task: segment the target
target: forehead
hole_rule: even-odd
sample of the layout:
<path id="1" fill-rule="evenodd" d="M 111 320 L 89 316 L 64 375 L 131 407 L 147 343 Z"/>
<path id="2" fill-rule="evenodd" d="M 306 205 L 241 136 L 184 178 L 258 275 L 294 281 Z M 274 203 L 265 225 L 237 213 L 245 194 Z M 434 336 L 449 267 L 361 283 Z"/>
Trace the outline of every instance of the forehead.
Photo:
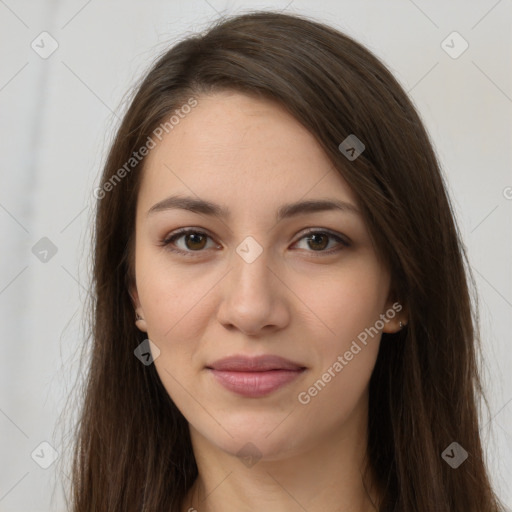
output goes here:
<path id="1" fill-rule="evenodd" d="M 294 201 L 305 196 L 334 195 L 341 200 L 357 203 L 356 196 L 331 162 L 314 136 L 277 102 L 231 91 L 225 91 L 197 97 L 197 105 L 166 133 L 146 157 L 140 194 L 143 201 L 147 198 L 156 200 L 171 192 L 192 193 L 198 196 L 236 196 L 242 199 L 246 205 L 259 203 L 261 208 L 263 199 L 279 196 L 285 202 Z"/>

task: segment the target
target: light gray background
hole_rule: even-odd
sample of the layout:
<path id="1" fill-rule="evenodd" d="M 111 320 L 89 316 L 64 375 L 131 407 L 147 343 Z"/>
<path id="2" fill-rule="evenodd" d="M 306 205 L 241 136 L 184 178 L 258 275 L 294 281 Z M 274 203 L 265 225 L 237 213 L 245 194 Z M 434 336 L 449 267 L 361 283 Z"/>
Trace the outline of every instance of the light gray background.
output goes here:
<path id="1" fill-rule="evenodd" d="M 240 2 L 228 0 L 152 1 L 48 0 L 44 1 L 0 0 L 0 160 L 0 224 L 2 236 L 0 275 L 0 312 L 3 338 L 0 365 L 0 512 L 64 510 L 59 464 L 64 464 L 66 441 L 57 420 L 64 407 L 71 415 L 72 407 L 65 402 L 78 373 L 78 348 L 83 344 L 82 313 L 89 278 L 88 257 L 93 195 L 110 138 L 117 124 L 123 95 L 164 47 L 197 30 L 203 30 L 214 17 L 256 8 L 267 8 L 302 13 L 334 25 L 352 35 L 382 58 L 411 96 L 430 133 L 445 172 L 478 286 L 486 368 L 485 375 L 490 402 L 490 416 L 484 415 L 482 433 L 495 486 L 508 506 L 512 501 L 512 359 L 511 355 L 512 303 L 512 236 L 511 113 L 512 109 L 511 52 L 512 1 L 348 1 L 320 0 L 310 1 Z M 60 46 L 45 60 L 30 47 L 43 30 L 49 32 Z M 470 44 L 457 59 L 447 55 L 441 43 L 455 30 Z M 42 237 L 47 237 L 58 247 L 56 255 L 42 263 L 31 250 Z M 46 440 L 58 451 L 59 459 L 46 470 L 31 459 L 48 460 L 49 449 L 38 445 Z"/>

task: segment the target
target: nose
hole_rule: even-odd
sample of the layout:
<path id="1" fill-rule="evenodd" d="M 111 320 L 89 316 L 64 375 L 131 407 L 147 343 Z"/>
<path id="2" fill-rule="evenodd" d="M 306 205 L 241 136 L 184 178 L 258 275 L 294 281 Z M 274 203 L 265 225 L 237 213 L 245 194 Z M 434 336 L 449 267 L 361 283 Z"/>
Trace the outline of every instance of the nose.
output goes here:
<path id="1" fill-rule="evenodd" d="M 222 281 L 221 288 L 221 303 L 217 312 L 218 321 L 226 328 L 230 330 L 238 330 L 248 336 L 256 336 L 284 328 L 289 323 L 290 313 L 287 297 L 291 292 L 279 274 L 278 266 L 269 261 L 268 250 L 264 250 L 254 261 L 248 262 L 235 253 L 231 270 Z"/>

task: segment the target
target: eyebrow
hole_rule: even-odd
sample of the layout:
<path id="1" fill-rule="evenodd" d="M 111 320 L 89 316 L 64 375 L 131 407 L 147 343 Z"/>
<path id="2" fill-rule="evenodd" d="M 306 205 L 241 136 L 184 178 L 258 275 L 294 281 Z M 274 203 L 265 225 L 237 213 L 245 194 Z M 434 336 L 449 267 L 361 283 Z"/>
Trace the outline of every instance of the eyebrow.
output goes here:
<path id="1" fill-rule="evenodd" d="M 147 216 L 155 213 L 175 209 L 181 209 L 201 214 L 212 216 L 221 219 L 230 217 L 231 211 L 227 208 L 209 201 L 192 197 L 178 196 L 170 196 L 155 204 L 148 211 Z M 276 214 L 276 221 L 304 214 L 336 210 L 357 215 L 362 215 L 355 205 L 347 202 L 335 199 L 315 199 L 285 204 L 280 207 Z"/>

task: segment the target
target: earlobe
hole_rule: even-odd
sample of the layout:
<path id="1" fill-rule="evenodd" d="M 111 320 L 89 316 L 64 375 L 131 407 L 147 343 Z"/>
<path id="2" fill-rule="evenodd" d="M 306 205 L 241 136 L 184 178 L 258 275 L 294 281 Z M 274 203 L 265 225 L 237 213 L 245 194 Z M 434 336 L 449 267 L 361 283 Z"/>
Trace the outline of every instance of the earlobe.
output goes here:
<path id="1" fill-rule="evenodd" d="M 389 333 L 393 334 L 405 329 L 407 325 L 406 321 L 395 318 L 396 319 L 390 320 L 385 324 L 385 325 L 382 331 L 385 333 Z"/>
<path id="2" fill-rule="evenodd" d="M 387 304 L 387 308 L 383 316 L 385 316 L 387 320 L 383 323 L 385 323 L 384 327 L 382 331 L 386 333 L 396 333 L 403 330 L 407 327 L 408 319 L 408 315 L 407 308 L 398 300 L 392 301 L 391 297 Z"/>
<path id="3" fill-rule="evenodd" d="M 147 332 L 147 327 L 146 322 L 144 318 L 139 311 L 140 311 L 140 308 L 137 308 L 136 313 L 136 317 L 135 324 L 138 328 L 140 330 L 143 332 Z"/>
<path id="4" fill-rule="evenodd" d="M 143 312 L 138 295 L 137 291 L 135 286 L 133 286 L 129 289 L 129 293 L 132 300 L 133 305 L 135 309 L 135 325 L 143 332 L 147 332 L 147 327 Z"/>

